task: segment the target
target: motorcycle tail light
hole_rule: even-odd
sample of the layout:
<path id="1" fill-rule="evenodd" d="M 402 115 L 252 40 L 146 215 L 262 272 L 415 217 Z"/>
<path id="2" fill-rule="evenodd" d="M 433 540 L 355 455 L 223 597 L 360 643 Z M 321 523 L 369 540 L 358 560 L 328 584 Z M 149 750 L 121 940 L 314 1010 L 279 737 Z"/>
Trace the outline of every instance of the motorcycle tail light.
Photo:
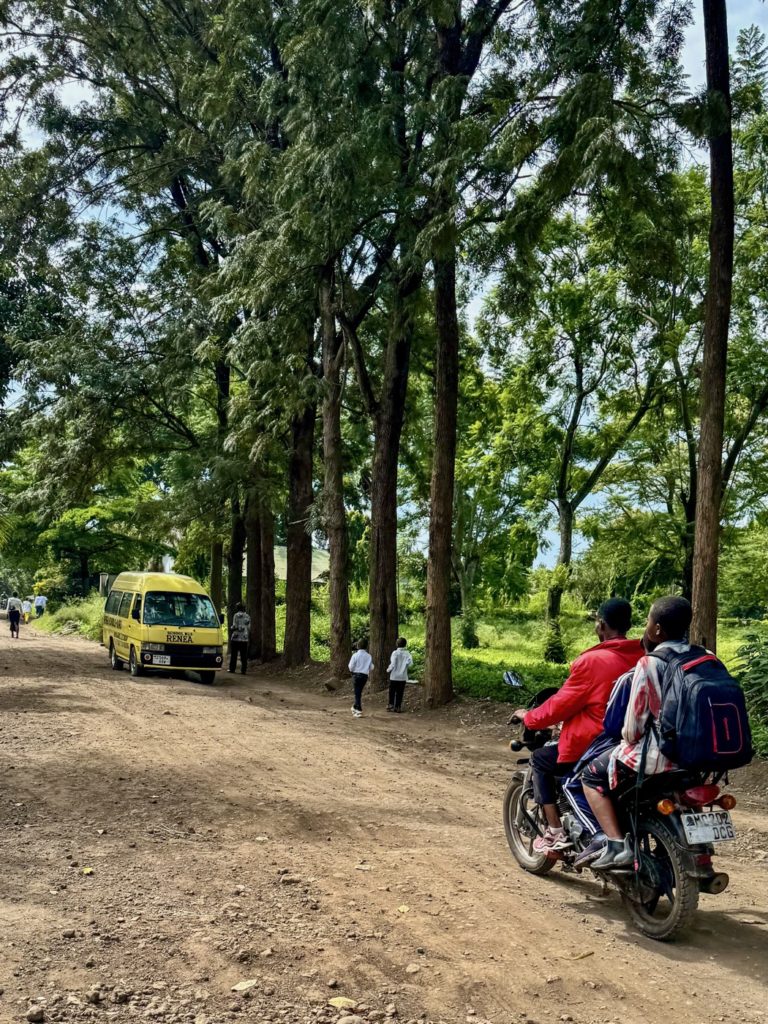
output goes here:
<path id="1" fill-rule="evenodd" d="M 716 800 L 720 793 L 720 787 L 713 784 L 708 784 L 689 788 L 681 794 L 682 801 L 690 806 L 701 806 L 712 803 Z"/>
<path id="2" fill-rule="evenodd" d="M 725 794 L 716 801 L 719 806 L 728 811 L 732 810 L 737 805 L 737 800 L 735 796 L 731 794 Z"/>
<path id="3" fill-rule="evenodd" d="M 699 866 L 710 866 L 712 862 L 712 858 L 710 854 L 700 854 L 696 856 L 696 864 Z"/>
<path id="4" fill-rule="evenodd" d="M 665 798 L 658 801 L 657 806 L 657 810 L 662 814 L 666 816 L 672 814 L 676 808 L 675 804 L 671 799 Z"/>

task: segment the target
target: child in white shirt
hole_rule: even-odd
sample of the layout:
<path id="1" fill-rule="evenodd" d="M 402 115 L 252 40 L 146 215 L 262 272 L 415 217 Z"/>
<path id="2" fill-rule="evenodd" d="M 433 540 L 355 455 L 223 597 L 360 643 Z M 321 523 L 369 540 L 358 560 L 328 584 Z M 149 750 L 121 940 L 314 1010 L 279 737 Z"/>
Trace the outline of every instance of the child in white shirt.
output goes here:
<path id="1" fill-rule="evenodd" d="M 408 668 L 413 665 L 413 659 L 411 654 L 407 649 L 407 641 L 404 637 L 400 637 L 397 642 L 397 647 L 391 656 L 388 671 L 390 680 L 389 691 L 389 702 L 387 711 L 400 714 L 402 710 L 402 703 L 405 687 L 408 680 Z"/>
<path id="2" fill-rule="evenodd" d="M 357 644 L 358 650 L 353 654 L 349 664 L 349 671 L 353 674 L 354 688 L 354 703 L 352 709 L 353 716 L 357 718 L 362 717 L 362 707 L 361 700 L 363 690 L 368 680 L 373 665 L 373 661 L 367 649 L 367 643 L 364 639 Z"/>

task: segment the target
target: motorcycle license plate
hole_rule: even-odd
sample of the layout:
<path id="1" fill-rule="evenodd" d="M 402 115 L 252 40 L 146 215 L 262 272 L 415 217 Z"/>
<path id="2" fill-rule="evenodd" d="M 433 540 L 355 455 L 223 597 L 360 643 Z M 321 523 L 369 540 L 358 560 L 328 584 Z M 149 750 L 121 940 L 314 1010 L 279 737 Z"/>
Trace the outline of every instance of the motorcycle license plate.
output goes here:
<path id="1" fill-rule="evenodd" d="M 153 655 L 152 659 L 152 663 L 156 665 L 164 665 L 169 666 L 171 663 L 171 657 L 166 655 Z"/>
<path id="2" fill-rule="evenodd" d="M 713 843 L 734 840 L 735 832 L 730 813 L 726 811 L 709 811 L 696 813 L 690 812 L 683 812 L 682 821 L 687 840 L 690 844 Z"/>

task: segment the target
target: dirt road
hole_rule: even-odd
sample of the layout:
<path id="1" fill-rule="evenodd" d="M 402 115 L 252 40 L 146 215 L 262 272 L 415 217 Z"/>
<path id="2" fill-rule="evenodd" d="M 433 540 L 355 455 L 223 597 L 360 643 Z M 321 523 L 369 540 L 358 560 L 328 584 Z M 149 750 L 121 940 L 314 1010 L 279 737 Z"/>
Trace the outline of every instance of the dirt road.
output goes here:
<path id="1" fill-rule="evenodd" d="M 686 940 L 665 947 L 640 937 L 629 927 L 616 896 L 601 897 L 597 883 L 556 871 L 544 880 L 526 876 L 510 860 L 501 825 L 501 798 L 511 767 L 500 710 L 466 705 L 433 716 L 384 714 L 380 699 L 367 702 L 366 718 L 352 720 L 349 697 L 274 675 L 228 677 L 213 688 L 161 677 L 136 680 L 110 670 L 103 649 L 76 638 L 52 638 L 26 630 L 16 644 L 0 633 L 0 854 L 0 1021 L 59 1020 L 191 1022 L 202 1024 L 334 1021 L 352 1010 L 327 1005 L 336 996 L 356 1001 L 355 1016 L 364 1021 L 527 1022 L 651 1022 L 768 1021 L 768 836 L 763 765 L 745 777 L 735 818 L 744 838 L 719 864 L 734 880 L 726 895 L 703 898 L 697 926 Z M 240 982 L 253 982 L 243 995 L 231 991 Z"/>

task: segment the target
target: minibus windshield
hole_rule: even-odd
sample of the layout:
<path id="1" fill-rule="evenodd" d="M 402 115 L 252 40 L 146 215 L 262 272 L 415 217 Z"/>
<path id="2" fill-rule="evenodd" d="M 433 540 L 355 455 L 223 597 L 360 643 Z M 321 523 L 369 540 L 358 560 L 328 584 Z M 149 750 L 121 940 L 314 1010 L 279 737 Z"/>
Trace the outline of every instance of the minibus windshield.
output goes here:
<path id="1" fill-rule="evenodd" d="M 180 592 L 166 592 L 148 592 L 145 597 L 143 621 L 145 625 L 180 626 L 191 628 L 218 628 L 219 622 L 211 601 L 206 595 Z"/>

